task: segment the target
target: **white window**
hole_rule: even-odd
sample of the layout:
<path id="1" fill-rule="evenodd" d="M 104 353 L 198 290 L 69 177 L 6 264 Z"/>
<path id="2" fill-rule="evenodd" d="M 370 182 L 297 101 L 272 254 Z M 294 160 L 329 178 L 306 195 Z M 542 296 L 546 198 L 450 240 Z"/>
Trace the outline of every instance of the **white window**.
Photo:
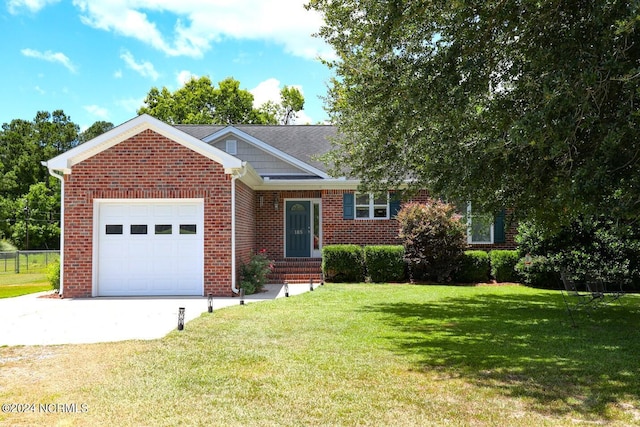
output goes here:
<path id="1" fill-rule="evenodd" d="M 237 154 L 237 141 L 235 140 L 226 140 L 226 145 L 225 150 L 228 154 L 235 155 Z"/>
<path id="2" fill-rule="evenodd" d="M 386 194 L 375 196 L 372 194 L 355 194 L 355 219 L 389 219 L 389 199 L 388 194 Z"/>
<path id="3" fill-rule="evenodd" d="M 468 203 L 467 208 L 466 222 L 467 224 L 467 238 L 469 244 L 494 244 L 494 221 L 492 215 L 481 212 L 473 212 L 472 209 L 471 203 Z"/>

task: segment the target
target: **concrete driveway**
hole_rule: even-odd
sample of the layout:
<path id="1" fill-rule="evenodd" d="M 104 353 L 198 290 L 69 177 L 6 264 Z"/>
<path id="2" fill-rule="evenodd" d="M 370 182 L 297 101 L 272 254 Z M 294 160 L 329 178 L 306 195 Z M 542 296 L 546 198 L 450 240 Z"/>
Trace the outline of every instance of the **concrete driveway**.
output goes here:
<path id="1" fill-rule="evenodd" d="M 157 339 L 176 329 L 178 320 L 178 308 L 185 307 L 185 330 L 189 327 L 187 322 L 207 311 L 208 307 L 207 297 L 147 297 L 64 299 L 41 298 L 42 293 L 10 298 L 0 299 L 0 346 L 76 344 L 120 341 L 138 339 Z M 266 292 L 248 296 L 244 299 L 246 304 L 284 297 L 283 285 L 266 285 Z M 214 311 L 221 308 L 239 304 L 241 299 L 237 298 L 214 298 Z M 290 296 L 309 291 L 309 284 L 300 285 L 290 284 Z"/>

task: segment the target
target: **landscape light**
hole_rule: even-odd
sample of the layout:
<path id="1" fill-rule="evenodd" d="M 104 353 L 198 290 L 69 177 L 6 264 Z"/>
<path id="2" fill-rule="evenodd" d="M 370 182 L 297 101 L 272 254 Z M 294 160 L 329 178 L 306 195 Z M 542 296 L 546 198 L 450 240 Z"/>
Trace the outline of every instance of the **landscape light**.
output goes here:
<path id="1" fill-rule="evenodd" d="M 289 297 L 289 285 L 287 281 L 284 282 L 285 297 Z"/>
<path id="2" fill-rule="evenodd" d="M 184 307 L 180 307 L 179 309 L 178 316 L 178 325 L 177 329 L 179 330 L 183 330 L 184 328 L 185 309 Z"/>
<path id="3" fill-rule="evenodd" d="M 311 278 L 310 281 L 310 291 L 314 291 L 313 282 L 313 278 Z"/>
<path id="4" fill-rule="evenodd" d="M 240 292 L 239 290 L 240 296 L 240 305 L 244 305 L 245 303 L 245 292 L 244 288 L 240 288 Z"/>
<path id="5" fill-rule="evenodd" d="M 208 295 L 208 312 L 211 313 L 213 312 L 213 296 L 210 292 Z"/>

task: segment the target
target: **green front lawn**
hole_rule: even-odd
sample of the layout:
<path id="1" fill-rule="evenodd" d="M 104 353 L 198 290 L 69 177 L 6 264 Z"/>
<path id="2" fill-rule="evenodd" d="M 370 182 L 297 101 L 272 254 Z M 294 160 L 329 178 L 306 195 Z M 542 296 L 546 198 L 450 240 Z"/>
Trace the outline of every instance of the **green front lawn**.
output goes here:
<path id="1" fill-rule="evenodd" d="M 615 425 L 640 424 L 640 297 L 631 294 L 623 299 L 624 306 L 615 305 L 577 316 L 578 327 L 573 329 L 559 293 L 517 286 L 460 287 L 396 285 L 326 285 L 310 293 L 286 299 L 233 307 L 206 314 L 160 340 L 73 346 L 0 348 L 0 402 L 86 404 L 84 413 L 54 413 L 0 414 L 0 424 L 97 425 L 461 425 L 572 425 L 584 423 Z"/>
<path id="2" fill-rule="evenodd" d="M 47 279 L 46 274 L 40 273 L 26 273 L 22 274 L 8 273 L 0 273 L 0 298 L 7 298 L 39 292 L 50 290 L 52 289 L 50 284 Z"/>

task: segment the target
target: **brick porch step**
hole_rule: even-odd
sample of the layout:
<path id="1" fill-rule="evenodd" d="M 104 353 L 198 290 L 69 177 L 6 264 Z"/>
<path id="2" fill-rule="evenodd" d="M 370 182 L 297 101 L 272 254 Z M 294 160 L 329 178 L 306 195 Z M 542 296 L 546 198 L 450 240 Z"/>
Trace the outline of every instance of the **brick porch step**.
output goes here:
<path id="1" fill-rule="evenodd" d="M 316 284 L 322 282 L 321 259 L 306 259 L 291 259 L 275 261 L 274 264 L 274 269 L 268 276 L 268 283 L 283 283 L 286 281 L 289 283 L 308 283 L 310 279 L 313 279 Z"/>

